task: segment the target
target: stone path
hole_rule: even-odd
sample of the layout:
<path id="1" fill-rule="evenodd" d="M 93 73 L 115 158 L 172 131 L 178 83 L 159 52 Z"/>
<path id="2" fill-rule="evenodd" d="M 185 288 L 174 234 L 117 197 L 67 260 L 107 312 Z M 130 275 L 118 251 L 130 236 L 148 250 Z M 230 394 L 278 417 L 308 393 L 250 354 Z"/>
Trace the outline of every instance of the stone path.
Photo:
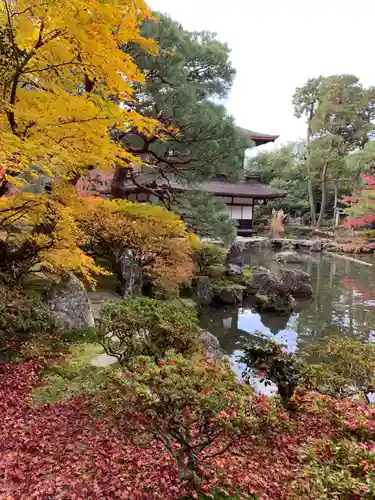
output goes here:
<path id="1" fill-rule="evenodd" d="M 88 292 L 88 294 L 91 304 L 93 315 L 95 319 L 99 318 L 101 309 L 105 302 L 112 300 L 122 300 L 121 296 L 110 290 L 97 290 L 99 291 Z M 110 366 L 116 363 L 117 359 L 113 356 L 107 355 L 106 353 L 102 353 L 92 359 L 90 363 L 92 366 L 101 368 Z"/>

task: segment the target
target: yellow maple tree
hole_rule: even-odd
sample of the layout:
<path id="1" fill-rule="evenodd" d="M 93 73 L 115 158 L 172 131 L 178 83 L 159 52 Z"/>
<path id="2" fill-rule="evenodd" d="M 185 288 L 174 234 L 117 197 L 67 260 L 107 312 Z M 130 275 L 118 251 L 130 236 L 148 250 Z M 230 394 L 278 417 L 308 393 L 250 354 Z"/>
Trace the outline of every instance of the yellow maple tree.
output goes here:
<path id="1" fill-rule="evenodd" d="M 176 214 L 156 205 L 134 203 L 126 200 L 102 200 L 98 198 L 82 197 L 83 203 L 88 209 L 80 213 L 78 225 L 90 242 L 91 248 L 96 255 L 101 255 L 109 261 L 112 271 L 116 276 L 119 284 L 123 278 L 121 274 L 121 260 L 124 249 L 130 250 L 135 260 L 142 269 L 142 274 L 151 278 L 159 290 L 170 293 L 175 292 L 178 285 L 187 281 L 191 278 L 194 268 L 192 257 L 193 244 L 195 236 L 187 232 L 185 224 Z"/>
<path id="2" fill-rule="evenodd" d="M 156 52 L 157 48 L 154 41 L 141 36 L 140 27 L 143 21 L 151 17 L 151 12 L 144 0 L 0 0 L 0 278 L 18 282 L 36 264 L 42 269 L 55 275 L 70 271 L 77 272 L 89 279 L 92 273 L 103 272 L 83 249 L 87 237 L 78 223 L 82 214 L 94 210 L 69 186 L 90 168 L 95 167 L 109 171 L 116 165 L 124 166 L 141 161 L 111 139 L 111 130 L 135 130 L 162 137 L 162 127 L 154 120 L 141 116 L 128 106 L 132 99 L 132 90 L 135 82 L 142 82 L 144 77 L 126 50 L 128 44 L 138 44 L 150 52 Z M 38 182 L 46 178 L 52 181 L 49 192 L 35 187 Z"/>
<path id="3" fill-rule="evenodd" d="M 9 283 L 19 283 L 36 265 L 38 270 L 55 275 L 59 275 L 68 272 L 75 272 L 80 274 L 89 281 L 93 282 L 92 275 L 106 272 L 97 265 L 92 257 L 86 254 L 82 248 L 87 241 L 87 237 L 77 223 L 77 215 L 86 209 L 74 192 L 72 186 L 65 186 L 63 190 L 61 186 L 49 195 L 37 195 L 20 191 L 8 196 L 0 197 L 0 280 Z"/>
<path id="4" fill-rule="evenodd" d="M 144 0 L 0 0 L 0 168 L 8 181 L 17 182 L 17 178 L 27 175 L 29 179 L 43 173 L 61 178 L 77 177 L 91 165 L 110 170 L 115 164 L 126 166 L 131 162 L 138 163 L 139 159 L 134 157 L 111 139 L 109 131 L 116 128 L 128 129 L 134 127 L 149 134 L 162 134 L 159 124 L 154 120 L 143 117 L 126 106 L 132 99 L 132 86 L 134 82 L 143 82 L 143 76 L 133 60 L 123 49 L 127 44 L 135 43 L 152 52 L 158 50 L 154 42 L 141 36 L 140 23 L 152 16 Z"/>

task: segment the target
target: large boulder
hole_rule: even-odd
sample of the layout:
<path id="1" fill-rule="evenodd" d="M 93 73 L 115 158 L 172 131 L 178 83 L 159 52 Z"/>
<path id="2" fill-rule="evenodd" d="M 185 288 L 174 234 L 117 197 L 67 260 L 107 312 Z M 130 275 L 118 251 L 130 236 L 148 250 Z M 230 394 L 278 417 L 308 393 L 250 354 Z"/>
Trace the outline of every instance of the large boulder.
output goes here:
<path id="1" fill-rule="evenodd" d="M 311 284 L 311 279 L 310 275 L 303 271 L 296 269 L 283 269 L 281 277 L 282 286 L 286 289 L 287 293 L 291 294 L 294 298 L 308 298 L 312 297 L 313 292 Z"/>
<path id="2" fill-rule="evenodd" d="M 243 299 L 243 294 L 246 289 L 244 286 L 228 281 L 229 282 L 224 281 L 224 282 L 214 284 L 213 288 L 214 298 L 215 302 L 223 304 L 233 304 L 233 305 L 242 303 Z"/>
<path id="3" fill-rule="evenodd" d="M 214 360 L 218 360 L 222 359 L 223 355 L 221 350 L 219 341 L 216 336 L 209 332 L 205 330 L 203 330 L 200 337 L 200 341 L 204 348 L 206 353 L 206 358 Z"/>
<path id="4" fill-rule="evenodd" d="M 195 298 L 199 304 L 204 304 L 209 305 L 212 301 L 214 296 L 213 287 L 211 280 L 208 276 L 199 276 L 196 278 L 195 293 Z"/>
<path id="5" fill-rule="evenodd" d="M 142 290 L 142 279 L 141 268 L 137 260 L 130 249 L 123 249 L 117 252 L 116 257 L 116 273 L 117 279 L 116 292 L 123 297 L 138 295 L 140 295 Z"/>
<path id="6" fill-rule="evenodd" d="M 311 252 L 321 252 L 323 249 L 323 242 L 320 240 L 314 240 L 310 245 L 309 249 L 310 249 Z"/>
<path id="7" fill-rule="evenodd" d="M 241 267 L 244 265 L 244 260 L 242 254 L 243 249 L 241 245 L 236 243 L 230 249 L 227 255 L 226 259 L 228 267 L 232 264 L 236 266 Z"/>
<path id="8" fill-rule="evenodd" d="M 283 251 L 276 254 L 275 255 L 275 260 L 282 263 L 299 263 L 303 261 L 303 259 L 301 255 L 294 251 Z"/>
<path id="9" fill-rule="evenodd" d="M 272 311 L 282 313 L 289 313 L 293 311 L 295 303 L 294 299 L 291 294 L 282 294 L 266 292 L 258 292 L 255 296 L 256 304 L 259 311 Z"/>
<path id="10" fill-rule="evenodd" d="M 75 328 L 94 327 L 95 323 L 90 300 L 84 286 L 73 273 L 69 273 L 68 277 L 63 279 L 52 288 L 48 295 L 47 300 L 49 307 L 54 313 L 56 317 L 58 326 L 63 329 L 68 330 Z"/>
<path id="11" fill-rule="evenodd" d="M 259 291 L 275 291 L 279 289 L 280 285 L 279 279 L 274 275 L 267 268 L 260 266 L 251 269 L 253 272 L 251 278 L 247 281 L 247 292 L 250 294 L 255 294 Z"/>

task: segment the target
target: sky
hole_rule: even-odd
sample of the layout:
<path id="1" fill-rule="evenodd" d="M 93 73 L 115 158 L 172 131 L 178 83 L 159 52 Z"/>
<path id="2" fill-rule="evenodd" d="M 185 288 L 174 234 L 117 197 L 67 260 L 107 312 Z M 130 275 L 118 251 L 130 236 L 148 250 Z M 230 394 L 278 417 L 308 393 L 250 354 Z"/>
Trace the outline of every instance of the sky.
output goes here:
<path id="1" fill-rule="evenodd" d="M 365 86 L 375 85 L 375 35 L 373 29 L 373 22 L 375 18 L 375 0 L 148 0 L 151 8 L 168 14 L 189 30 L 206 30 L 216 32 L 219 40 L 227 43 L 231 49 L 231 61 L 238 73 L 227 101 L 227 110 L 236 118 L 237 124 L 251 130 L 280 136 L 278 143 L 284 143 L 305 136 L 304 122 L 293 117 L 292 97 L 296 87 L 303 85 L 308 78 L 346 73 L 356 74 Z"/>

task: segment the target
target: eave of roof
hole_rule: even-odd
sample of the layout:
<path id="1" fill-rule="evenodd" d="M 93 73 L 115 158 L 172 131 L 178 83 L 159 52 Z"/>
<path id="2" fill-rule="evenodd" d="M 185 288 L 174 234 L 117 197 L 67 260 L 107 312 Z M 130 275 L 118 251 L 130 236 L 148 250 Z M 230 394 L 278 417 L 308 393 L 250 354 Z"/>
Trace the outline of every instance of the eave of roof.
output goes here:
<path id="1" fill-rule="evenodd" d="M 258 145 L 262 144 L 266 144 L 270 142 L 273 142 L 279 138 L 279 135 L 271 135 L 257 132 L 246 129 L 242 127 L 238 127 L 239 130 L 246 135 Z"/>
<path id="2" fill-rule="evenodd" d="M 218 181 L 209 181 L 198 185 L 195 189 L 197 189 L 208 192 L 213 195 L 230 196 L 259 199 L 270 199 L 283 197 L 287 196 L 285 192 L 262 184 L 257 182 L 245 183 L 233 183 Z M 181 190 L 186 190 L 183 186 Z"/>
<path id="3" fill-rule="evenodd" d="M 195 191 L 193 190 L 205 191 L 213 195 L 222 196 L 229 196 L 259 199 L 272 199 L 285 197 L 287 193 L 283 191 L 267 186 L 255 181 L 240 183 L 233 183 L 222 181 L 211 181 L 193 185 L 185 185 L 171 181 L 169 184 L 158 181 L 154 189 L 162 188 L 163 185 L 176 192 Z M 141 189 L 132 183 L 128 183 L 123 187 L 124 192 L 131 192 L 140 191 Z M 147 182 L 140 182 L 140 183 L 147 187 Z"/>

